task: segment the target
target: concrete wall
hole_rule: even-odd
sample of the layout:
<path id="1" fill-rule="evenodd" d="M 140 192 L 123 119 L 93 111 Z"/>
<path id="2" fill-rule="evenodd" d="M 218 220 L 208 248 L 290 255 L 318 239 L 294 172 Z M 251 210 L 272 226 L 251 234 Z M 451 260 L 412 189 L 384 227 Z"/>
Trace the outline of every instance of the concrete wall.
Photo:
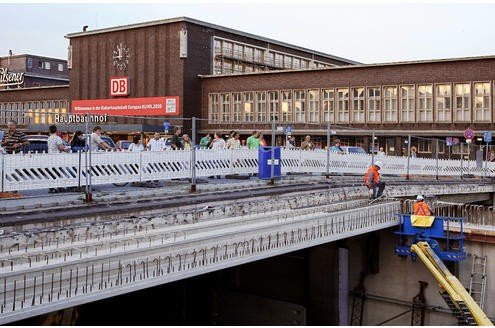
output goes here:
<path id="1" fill-rule="evenodd" d="M 413 297 L 419 293 L 419 281 L 426 281 L 429 285 L 425 290 L 426 304 L 432 306 L 447 309 L 447 305 L 438 293 L 438 283 L 423 263 L 419 259 L 414 262 L 408 257 L 400 257 L 394 254 L 394 249 L 397 239 L 392 230 L 379 232 L 379 272 L 375 274 L 368 274 L 365 280 L 366 294 L 408 302 L 412 302 Z M 490 317 L 495 317 L 495 267 L 494 263 L 495 255 L 495 245 L 466 242 L 465 246 L 468 253 L 474 253 L 488 256 L 487 266 L 488 272 L 488 278 L 485 302 L 485 312 Z M 363 325 L 376 325 L 411 308 L 410 306 L 381 300 L 366 299 L 363 320 Z M 363 267 L 363 254 L 362 250 L 365 237 L 356 238 L 348 240 L 350 269 L 349 286 L 352 290 L 359 282 L 359 275 Z M 425 325 L 458 325 L 455 316 L 445 313 L 427 311 L 425 317 Z M 469 287 L 472 261 L 471 255 L 466 260 L 458 264 L 459 274 L 456 274 L 465 287 Z M 387 323 L 387 325 L 411 325 L 411 312 Z M 349 310 L 351 310 L 352 302 L 352 297 L 349 299 Z"/>

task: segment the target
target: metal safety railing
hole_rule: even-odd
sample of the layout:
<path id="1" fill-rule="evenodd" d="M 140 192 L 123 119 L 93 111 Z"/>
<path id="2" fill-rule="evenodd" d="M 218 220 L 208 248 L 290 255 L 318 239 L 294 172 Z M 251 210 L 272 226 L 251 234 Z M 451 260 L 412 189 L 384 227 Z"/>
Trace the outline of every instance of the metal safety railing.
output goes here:
<path id="1" fill-rule="evenodd" d="M 1 191 L 25 190 L 45 188 L 72 187 L 84 185 L 88 183 L 93 185 L 113 183 L 134 182 L 167 179 L 179 179 L 217 175 L 242 174 L 258 173 L 258 151 L 250 149 L 226 149 L 220 150 L 196 149 L 158 152 L 96 152 L 91 154 L 91 161 L 85 161 L 81 153 L 41 154 L 0 154 Z M 344 155 L 323 151 L 306 151 L 288 148 L 281 151 L 281 174 L 294 173 L 323 173 L 364 174 L 372 162 L 373 156 L 366 154 L 348 154 Z M 383 156 L 379 159 L 385 164 L 380 173 L 394 175 L 416 175 L 429 177 L 444 176 L 459 176 L 463 174 L 471 174 L 479 177 L 495 177 L 495 164 L 490 162 L 487 167 L 477 168 L 474 161 L 468 172 L 464 160 L 463 169 L 459 160 L 412 159 L 394 156 Z M 91 179 L 86 179 L 89 175 Z"/>

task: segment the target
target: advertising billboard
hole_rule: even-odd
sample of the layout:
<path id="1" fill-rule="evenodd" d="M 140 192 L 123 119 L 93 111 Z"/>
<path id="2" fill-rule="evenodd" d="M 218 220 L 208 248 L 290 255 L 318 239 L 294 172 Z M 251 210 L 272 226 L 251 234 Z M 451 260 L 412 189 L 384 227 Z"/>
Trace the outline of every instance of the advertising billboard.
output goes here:
<path id="1" fill-rule="evenodd" d="M 88 113 L 100 115 L 119 116 L 178 116 L 180 111 L 179 100 L 179 96 L 168 96 L 164 97 L 154 97 L 132 98 L 99 99 L 91 100 L 72 100 L 72 114 L 86 114 Z"/>

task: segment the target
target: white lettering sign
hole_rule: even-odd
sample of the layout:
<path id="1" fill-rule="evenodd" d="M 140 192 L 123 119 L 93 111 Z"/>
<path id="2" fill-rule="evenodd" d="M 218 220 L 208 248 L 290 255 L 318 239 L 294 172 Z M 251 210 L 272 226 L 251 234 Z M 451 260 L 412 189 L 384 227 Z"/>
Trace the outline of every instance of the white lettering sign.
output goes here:
<path id="1" fill-rule="evenodd" d="M 20 85 L 24 83 L 24 72 L 20 73 L 16 73 L 8 72 L 8 68 L 0 68 L 0 86 Z"/>

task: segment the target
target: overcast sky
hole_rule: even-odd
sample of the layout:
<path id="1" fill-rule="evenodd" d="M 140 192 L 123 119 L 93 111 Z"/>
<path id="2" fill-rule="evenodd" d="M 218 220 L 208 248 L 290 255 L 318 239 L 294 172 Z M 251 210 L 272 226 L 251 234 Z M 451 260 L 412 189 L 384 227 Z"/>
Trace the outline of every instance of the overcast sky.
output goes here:
<path id="1" fill-rule="evenodd" d="M 495 55 L 495 3 L 486 1 L 476 4 L 443 2 L 434 4 L 422 3 L 323 3 L 233 3 L 182 3 L 122 4 L 110 3 L 72 4 L 68 3 L 28 4 L 0 3 L 1 22 L 0 35 L 0 56 L 7 56 L 10 49 L 16 54 L 26 53 L 66 59 L 68 42 L 64 37 L 68 33 L 82 31 L 83 25 L 89 25 L 89 30 L 161 19 L 184 16 L 258 35 L 365 63 L 375 63 L 416 60 L 476 56 Z"/>

